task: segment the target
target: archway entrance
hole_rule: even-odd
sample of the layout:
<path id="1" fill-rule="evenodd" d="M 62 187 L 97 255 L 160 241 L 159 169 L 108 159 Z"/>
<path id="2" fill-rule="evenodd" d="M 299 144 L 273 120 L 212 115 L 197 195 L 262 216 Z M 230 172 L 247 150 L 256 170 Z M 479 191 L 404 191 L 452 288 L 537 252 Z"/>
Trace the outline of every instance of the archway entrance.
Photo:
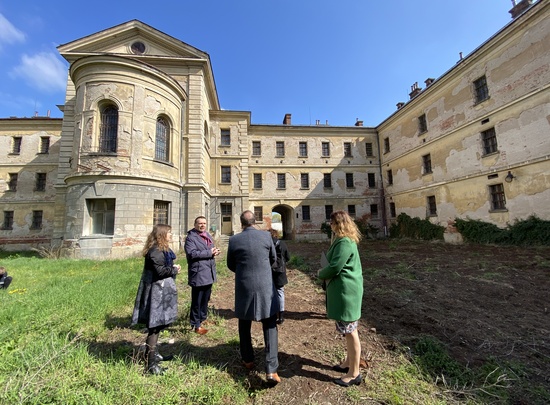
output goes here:
<path id="1" fill-rule="evenodd" d="M 288 239 L 286 240 L 294 239 L 295 235 L 294 222 L 294 210 L 291 206 L 280 204 L 282 205 L 277 205 L 272 208 L 272 212 L 279 214 L 281 219 L 282 235 L 282 239 Z"/>

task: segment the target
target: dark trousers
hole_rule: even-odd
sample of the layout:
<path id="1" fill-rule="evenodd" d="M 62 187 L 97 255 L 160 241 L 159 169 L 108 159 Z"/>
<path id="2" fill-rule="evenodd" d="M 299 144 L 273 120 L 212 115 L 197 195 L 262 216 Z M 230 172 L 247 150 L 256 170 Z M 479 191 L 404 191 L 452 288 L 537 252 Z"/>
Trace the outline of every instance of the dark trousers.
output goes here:
<path id="1" fill-rule="evenodd" d="M 194 287 L 191 288 L 191 298 L 190 319 L 190 323 L 192 328 L 196 328 L 200 327 L 202 322 L 203 322 L 207 319 L 208 305 L 211 296 L 212 286 L 211 284 L 206 286 Z"/>
<path id="2" fill-rule="evenodd" d="M 273 373 L 277 371 L 279 365 L 278 360 L 278 333 L 276 321 L 277 317 L 275 313 L 272 317 L 261 320 L 263 329 L 265 349 L 265 353 L 266 373 Z M 239 319 L 238 324 L 241 356 L 243 361 L 248 363 L 254 361 L 254 354 L 251 337 L 251 332 L 252 320 L 247 320 Z"/>

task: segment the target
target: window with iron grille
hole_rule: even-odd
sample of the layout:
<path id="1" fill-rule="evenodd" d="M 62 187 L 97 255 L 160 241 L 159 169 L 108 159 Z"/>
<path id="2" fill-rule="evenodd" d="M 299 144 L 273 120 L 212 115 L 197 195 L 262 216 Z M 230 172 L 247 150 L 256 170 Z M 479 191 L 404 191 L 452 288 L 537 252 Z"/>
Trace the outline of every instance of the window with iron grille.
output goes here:
<path id="1" fill-rule="evenodd" d="M 302 208 L 302 220 L 305 221 L 309 221 L 311 220 L 310 213 L 310 206 L 308 205 L 303 205 Z"/>
<path id="2" fill-rule="evenodd" d="M 352 157 L 352 144 L 349 142 L 344 142 L 344 156 L 347 157 Z"/>
<path id="3" fill-rule="evenodd" d="M 328 142 L 322 142 L 322 157 L 329 157 L 330 155 L 330 143 Z"/>
<path id="4" fill-rule="evenodd" d="M 108 106 L 101 111 L 100 127 L 99 148 L 99 152 L 104 153 L 116 153 L 117 149 L 118 114 L 118 109 L 113 106 Z"/>
<path id="5" fill-rule="evenodd" d="M 427 132 L 428 128 L 427 123 L 426 116 L 427 115 L 423 114 L 422 115 L 418 117 L 418 130 L 420 134 Z"/>
<path id="6" fill-rule="evenodd" d="M 325 205 L 325 218 L 326 220 L 330 220 L 330 217 L 333 211 L 333 205 Z"/>
<path id="7" fill-rule="evenodd" d="M 153 225 L 163 224 L 166 225 L 170 225 L 170 202 L 158 200 L 154 200 Z"/>
<path id="8" fill-rule="evenodd" d="M 396 216 L 396 207 L 394 202 L 390 202 L 389 205 L 390 212 L 390 216 L 391 218 L 395 218 Z"/>
<path id="9" fill-rule="evenodd" d="M 502 210 L 506 209 L 506 203 L 504 191 L 503 184 L 497 184 L 489 186 L 490 195 L 491 199 L 491 204 L 492 210 Z"/>
<path id="10" fill-rule="evenodd" d="M 475 97 L 475 103 L 479 103 L 489 98 L 489 93 L 487 83 L 486 76 L 482 76 L 473 82 Z"/>
<path id="11" fill-rule="evenodd" d="M 354 180 L 353 173 L 346 173 L 346 188 L 354 188 Z"/>
<path id="12" fill-rule="evenodd" d="M 332 188 L 331 173 L 324 173 L 323 178 L 323 184 L 324 188 Z"/>
<path id="13" fill-rule="evenodd" d="M 481 136 L 483 147 L 483 152 L 485 156 L 492 153 L 497 152 L 498 148 L 496 134 L 494 127 L 486 130 L 481 132 Z"/>
<path id="14" fill-rule="evenodd" d="M 229 166 L 221 166 L 221 183 L 228 184 L 232 183 L 231 182 L 231 167 Z"/>
<path id="15" fill-rule="evenodd" d="M 9 173 L 8 187 L 7 191 L 9 191 L 13 192 L 17 191 L 18 174 L 16 173 Z"/>
<path id="16" fill-rule="evenodd" d="M 45 191 L 46 187 L 47 174 L 45 173 L 36 173 L 36 178 L 35 191 Z"/>
<path id="17" fill-rule="evenodd" d="M 307 146 L 307 142 L 299 142 L 299 156 L 302 157 L 307 157 L 308 155 Z"/>
<path id="18" fill-rule="evenodd" d="M 21 150 L 22 141 L 22 137 L 17 136 L 13 136 L 15 137 L 12 137 L 12 147 L 11 154 L 20 154 Z"/>
<path id="19" fill-rule="evenodd" d="M 231 142 L 230 129 L 221 129 L 221 140 L 220 145 L 223 146 L 230 146 Z"/>
<path id="20" fill-rule="evenodd" d="M 384 138 L 384 153 L 389 153 L 390 151 L 390 143 L 389 138 Z"/>
<path id="21" fill-rule="evenodd" d="M 254 206 L 254 215 L 257 223 L 258 222 L 263 222 L 263 206 Z"/>
<path id="22" fill-rule="evenodd" d="M 230 204 L 225 203 L 221 203 L 220 206 L 222 216 L 231 216 L 232 214 L 232 205 Z"/>
<path id="23" fill-rule="evenodd" d="M 369 188 L 375 188 L 376 186 L 375 173 L 368 173 L 367 176 L 368 180 L 368 184 Z"/>
<path id="24" fill-rule="evenodd" d="M 374 156 L 373 151 L 373 144 L 369 142 L 365 144 L 366 154 L 367 157 L 371 157 Z"/>
<path id="25" fill-rule="evenodd" d="M 277 141 L 276 144 L 276 157 L 284 157 L 285 155 L 285 146 L 284 141 Z"/>
<path id="26" fill-rule="evenodd" d="M 391 169 L 389 170 L 387 170 L 387 175 L 388 185 L 393 185 L 393 174 Z"/>
<path id="27" fill-rule="evenodd" d="M 424 174 L 427 174 L 432 173 L 431 155 L 429 154 L 422 156 L 423 166 Z"/>
<path id="28" fill-rule="evenodd" d="M 285 173 L 278 173 L 277 176 L 277 188 L 280 189 L 286 189 L 286 177 Z"/>
<path id="29" fill-rule="evenodd" d="M 355 205 L 348 205 L 348 215 L 349 213 L 350 217 L 355 218 L 356 214 L 356 209 Z"/>
<path id="30" fill-rule="evenodd" d="M 39 153 L 42 154 L 47 154 L 49 153 L 50 141 L 50 137 L 41 137 L 40 140 L 40 148 Z"/>
<path id="31" fill-rule="evenodd" d="M 301 173 L 301 189 L 309 189 L 309 174 L 307 173 Z"/>
<path id="32" fill-rule="evenodd" d="M 33 210 L 32 213 L 32 222 L 30 228 L 35 230 L 37 229 L 41 229 L 42 227 L 43 215 L 43 211 L 41 210 Z"/>
<path id="33" fill-rule="evenodd" d="M 3 230 L 12 230 L 13 228 L 14 211 L 4 211 L 4 215 L 2 227 Z"/>
<path id="34" fill-rule="evenodd" d="M 376 204 L 371 204 L 370 207 L 371 218 L 378 218 L 379 214 L 378 209 L 378 205 Z"/>
<path id="35" fill-rule="evenodd" d="M 437 209 L 436 200 L 435 196 L 428 196 L 427 199 L 427 204 L 428 216 L 437 216 Z"/>
<path id="36" fill-rule="evenodd" d="M 253 141 L 252 144 L 252 155 L 257 156 L 261 156 L 261 142 L 259 141 Z"/>
<path id="37" fill-rule="evenodd" d="M 87 199 L 86 201 L 90 222 L 90 233 L 93 234 L 114 235 L 115 210 L 115 199 Z"/>
<path id="38" fill-rule="evenodd" d="M 262 189 L 262 174 L 260 173 L 254 173 L 253 178 L 253 185 L 254 189 Z"/>
<path id="39" fill-rule="evenodd" d="M 156 125 L 155 152 L 155 159 L 160 161 L 167 162 L 170 160 L 170 127 L 167 120 L 162 117 L 158 117 Z"/>

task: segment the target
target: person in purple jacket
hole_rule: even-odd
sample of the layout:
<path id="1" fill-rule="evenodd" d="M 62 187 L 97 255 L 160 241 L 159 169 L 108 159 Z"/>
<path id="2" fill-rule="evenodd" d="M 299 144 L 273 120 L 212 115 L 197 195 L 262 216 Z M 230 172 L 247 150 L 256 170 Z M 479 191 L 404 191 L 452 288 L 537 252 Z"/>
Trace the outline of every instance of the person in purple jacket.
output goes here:
<path id="1" fill-rule="evenodd" d="M 204 216 L 200 216 L 195 219 L 194 228 L 188 231 L 184 246 L 188 264 L 188 284 L 191 288 L 190 324 L 193 331 L 198 334 L 203 335 L 209 331 L 205 328 L 201 324 L 207 319 L 208 305 L 210 298 L 213 283 L 216 281 L 216 268 L 215 257 L 220 254 L 220 250 L 214 246 L 212 236 L 206 231 L 207 227 L 207 221 Z"/>

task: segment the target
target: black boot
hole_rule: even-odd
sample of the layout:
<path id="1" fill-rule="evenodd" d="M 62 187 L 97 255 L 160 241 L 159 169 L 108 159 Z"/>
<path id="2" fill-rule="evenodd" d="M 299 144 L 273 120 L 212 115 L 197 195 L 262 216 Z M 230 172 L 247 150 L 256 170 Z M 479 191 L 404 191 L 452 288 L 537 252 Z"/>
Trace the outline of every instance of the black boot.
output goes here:
<path id="1" fill-rule="evenodd" d="M 277 324 L 281 325 L 284 321 L 284 311 L 280 311 L 278 314 Z"/>
<path id="2" fill-rule="evenodd" d="M 155 348 L 150 348 L 148 351 L 146 359 L 146 367 L 145 369 L 146 373 L 156 375 L 161 375 L 163 374 L 165 370 L 159 366 L 159 362 Z"/>

